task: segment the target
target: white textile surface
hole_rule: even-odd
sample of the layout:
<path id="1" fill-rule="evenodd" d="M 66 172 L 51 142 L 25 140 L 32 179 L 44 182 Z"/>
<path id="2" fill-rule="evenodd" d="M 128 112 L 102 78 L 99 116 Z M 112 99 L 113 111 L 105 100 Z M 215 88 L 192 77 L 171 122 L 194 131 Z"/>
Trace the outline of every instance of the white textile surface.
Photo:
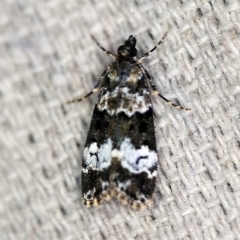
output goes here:
<path id="1" fill-rule="evenodd" d="M 0 240 L 97 239 L 142 239 L 240 239 L 240 58 L 240 2 L 236 0 L 163 0 L 110 1 L 104 0 L 1 0 L 0 5 Z M 115 201 L 106 202 L 97 208 L 88 209 L 81 203 L 81 167 L 82 155 L 96 96 L 91 96 L 84 102 L 68 105 L 67 101 L 86 94 L 92 90 L 102 72 L 106 69 L 111 60 L 91 39 L 92 34 L 106 48 L 116 53 L 117 48 L 131 34 L 137 37 L 139 56 L 150 49 L 159 41 L 167 30 L 168 34 L 163 43 L 144 63 L 164 97 L 193 110 L 187 111 L 175 109 L 156 96 L 152 97 L 155 114 L 155 126 L 159 159 L 157 184 L 153 198 L 154 206 L 146 211 L 136 211 Z"/>

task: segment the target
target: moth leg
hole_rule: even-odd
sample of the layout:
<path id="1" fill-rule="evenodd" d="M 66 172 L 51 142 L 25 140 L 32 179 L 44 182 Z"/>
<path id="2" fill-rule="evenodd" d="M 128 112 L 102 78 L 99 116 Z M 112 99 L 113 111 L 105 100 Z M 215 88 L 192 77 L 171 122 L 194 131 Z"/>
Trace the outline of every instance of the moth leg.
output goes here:
<path id="1" fill-rule="evenodd" d="M 116 55 L 115 55 L 111 52 L 102 47 L 98 41 L 92 36 L 91 36 L 93 40 L 104 52 L 114 60 L 116 59 Z"/>
<path id="2" fill-rule="evenodd" d="M 158 89 L 153 82 L 151 77 L 147 71 L 146 71 L 142 65 L 140 65 L 143 71 L 144 75 L 145 75 L 152 90 L 152 92 L 154 95 L 158 95 L 160 97 L 170 105 L 178 109 L 187 110 L 187 111 L 192 109 L 189 108 L 185 108 L 180 105 L 175 104 L 173 103 L 169 100 L 164 97 L 160 94 Z"/>
<path id="3" fill-rule="evenodd" d="M 79 102 L 84 100 L 92 94 L 99 91 L 102 81 L 102 80 L 105 76 L 108 69 L 104 71 L 98 81 L 94 88 L 91 92 L 84 96 L 84 97 L 68 101 L 67 100 L 67 104 Z"/>
<path id="4" fill-rule="evenodd" d="M 157 49 L 157 48 L 164 40 L 167 34 L 167 31 L 162 38 L 154 47 L 155 48 L 153 48 L 149 51 L 144 54 L 138 59 L 138 63 L 140 63 L 146 58 L 150 56 L 153 51 Z"/>

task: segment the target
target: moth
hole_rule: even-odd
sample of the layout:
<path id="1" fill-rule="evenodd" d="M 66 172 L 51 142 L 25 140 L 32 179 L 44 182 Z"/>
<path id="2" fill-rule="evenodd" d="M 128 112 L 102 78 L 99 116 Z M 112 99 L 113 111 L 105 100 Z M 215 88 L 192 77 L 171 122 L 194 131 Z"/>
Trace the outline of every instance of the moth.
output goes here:
<path id="1" fill-rule="evenodd" d="M 135 209 L 143 209 L 151 205 L 154 190 L 156 181 L 158 156 L 156 146 L 153 112 L 151 100 L 151 94 L 156 94 L 171 105 L 180 109 L 190 110 L 174 104 L 162 96 L 154 84 L 149 74 L 142 64 L 142 61 L 150 55 L 163 41 L 167 34 L 167 32 L 156 46 L 137 59 L 136 38 L 130 35 L 123 45 L 118 48 L 118 55 L 106 50 L 99 44 L 97 40 L 93 39 L 96 43 L 113 61 L 102 74 L 93 90 L 84 97 L 68 102 L 69 103 L 82 101 L 93 93 L 98 91 L 98 95 L 85 146 L 83 155 L 82 168 L 82 195 L 84 204 L 88 207 L 97 206 L 105 199 L 115 198 L 119 200 L 124 204 L 128 204 Z"/>

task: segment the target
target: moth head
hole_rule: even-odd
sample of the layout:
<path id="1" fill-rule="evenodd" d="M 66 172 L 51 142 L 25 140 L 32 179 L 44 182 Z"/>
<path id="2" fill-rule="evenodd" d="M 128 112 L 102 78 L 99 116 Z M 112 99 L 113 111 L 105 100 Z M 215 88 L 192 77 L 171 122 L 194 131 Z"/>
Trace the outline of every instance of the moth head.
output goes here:
<path id="1" fill-rule="evenodd" d="M 126 40 L 124 45 L 122 45 L 118 48 L 118 52 L 119 56 L 126 58 L 129 57 L 136 57 L 137 55 L 137 49 L 135 48 L 137 40 L 136 39 L 134 36 L 130 35 L 128 39 Z"/>

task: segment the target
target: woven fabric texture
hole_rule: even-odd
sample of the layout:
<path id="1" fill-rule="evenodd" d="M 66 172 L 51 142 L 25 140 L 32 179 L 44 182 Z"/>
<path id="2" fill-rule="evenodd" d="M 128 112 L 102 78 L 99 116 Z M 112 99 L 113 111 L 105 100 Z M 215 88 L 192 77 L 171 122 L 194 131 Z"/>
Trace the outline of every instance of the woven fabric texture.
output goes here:
<path id="1" fill-rule="evenodd" d="M 78 0 L 1 0 L 0 6 L 0 239 L 4 240 L 97 239 L 137 239 L 240 239 L 240 61 L 240 2 L 236 0 L 181 0 L 98 1 Z M 93 111 L 96 96 L 91 96 L 84 102 L 68 105 L 67 101 L 86 94 L 92 90 L 98 79 L 111 60 L 91 39 L 92 34 L 106 48 L 116 53 L 117 48 L 132 34 L 138 39 L 137 47 L 140 55 L 153 47 L 161 38 L 168 31 L 164 42 L 144 63 L 162 94 L 169 99 L 193 110 L 181 111 L 170 106 L 156 96 L 152 97 L 155 114 L 155 126 L 159 159 L 157 183 L 153 207 L 144 211 L 136 211 L 115 201 L 106 202 L 97 208 L 87 210 L 81 201 L 81 168 L 82 154 Z"/>

